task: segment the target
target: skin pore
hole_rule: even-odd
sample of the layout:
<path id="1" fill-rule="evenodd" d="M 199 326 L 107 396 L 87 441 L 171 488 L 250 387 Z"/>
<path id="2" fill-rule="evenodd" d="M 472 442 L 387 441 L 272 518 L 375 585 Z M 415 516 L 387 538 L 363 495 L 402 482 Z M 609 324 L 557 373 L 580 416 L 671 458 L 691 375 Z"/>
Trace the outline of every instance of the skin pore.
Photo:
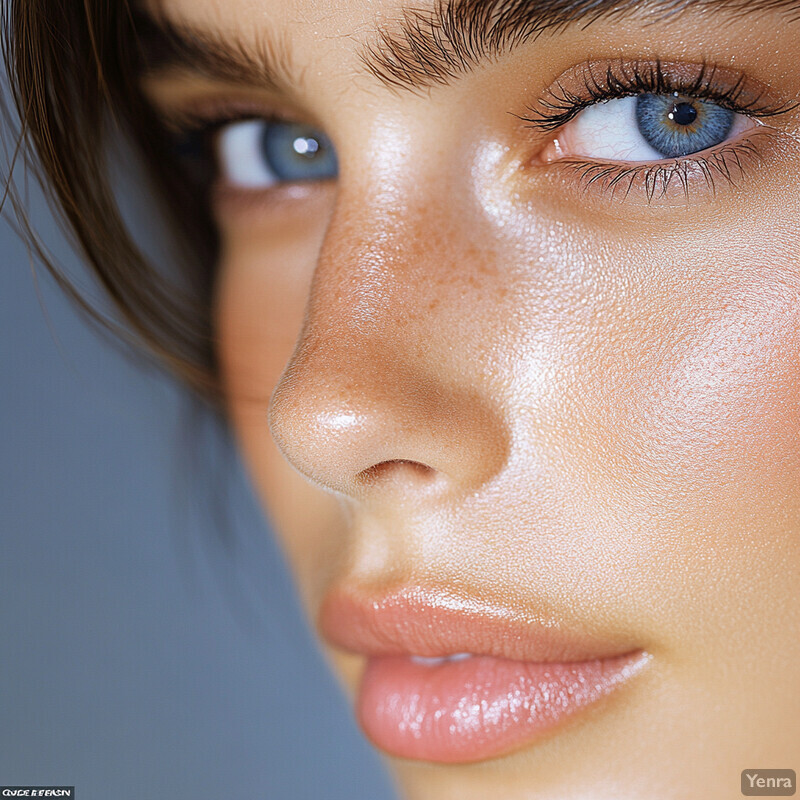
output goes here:
<path id="1" fill-rule="evenodd" d="M 519 617 L 578 631 L 623 653 L 642 649 L 650 659 L 634 679 L 538 741 L 500 757 L 453 765 L 389 757 L 404 795 L 414 800 L 487 798 L 562 800 L 736 797 L 743 768 L 796 768 L 800 761 L 800 393 L 800 108 L 800 10 L 791 3 L 686 3 L 674 14 L 644 3 L 504 42 L 470 59 L 409 60 L 414 40 L 401 32 L 404 9 L 394 0 L 161 0 L 150 15 L 208 46 L 180 63 L 158 62 L 143 80 L 149 97 L 171 125 L 190 117 L 291 120 L 325 131 L 336 150 L 338 178 L 253 188 L 218 179 L 212 197 L 222 245 L 214 313 L 229 414 L 256 487 L 290 561 L 308 614 L 316 622 L 332 593 L 376 599 L 401 590 L 445 592 L 465 603 L 513 609 Z M 572 118 L 550 127 L 535 124 L 550 107 L 617 80 L 664 72 L 685 87 L 704 74 L 719 96 L 737 87 L 743 110 L 736 139 L 717 146 L 706 164 L 668 175 L 592 156 L 593 139 Z M 328 646 L 327 653 L 347 689 L 355 694 L 366 658 Z M 426 0 L 416 5 L 416 30 L 431 30 L 432 11 Z"/>

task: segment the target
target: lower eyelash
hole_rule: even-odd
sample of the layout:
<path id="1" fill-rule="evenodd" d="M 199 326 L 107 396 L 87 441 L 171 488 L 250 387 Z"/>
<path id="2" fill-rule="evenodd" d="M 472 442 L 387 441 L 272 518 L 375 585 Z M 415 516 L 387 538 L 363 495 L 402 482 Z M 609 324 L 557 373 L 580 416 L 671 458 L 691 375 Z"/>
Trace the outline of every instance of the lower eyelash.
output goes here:
<path id="1" fill-rule="evenodd" d="M 704 153 L 666 162 L 627 165 L 623 163 L 581 161 L 576 159 L 564 159 L 559 166 L 576 170 L 581 187 L 586 191 L 595 188 L 611 195 L 620 194 L 623 199 L 635 191 L 642 191 L 648 203 L 667 197 L 674 191 L 681 193 L 688 203 L 693 183 L 701 182 L 713 195 L 716 191 L 717 181 L 722 179 L 729 185 L 736 185 L 736 181 L 746 176 L 748 169 L 758 167 L 763 161 L 762 149 L 755 142 L 755 135 L 767 135 L 762 132 Z"/>

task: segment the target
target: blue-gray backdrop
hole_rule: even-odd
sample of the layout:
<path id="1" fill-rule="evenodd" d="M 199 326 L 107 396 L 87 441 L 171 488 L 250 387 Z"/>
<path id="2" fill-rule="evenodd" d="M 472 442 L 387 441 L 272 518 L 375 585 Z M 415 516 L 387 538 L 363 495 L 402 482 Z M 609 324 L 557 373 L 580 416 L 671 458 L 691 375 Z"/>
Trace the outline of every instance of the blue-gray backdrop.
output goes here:
<path id="1" fill-rule="evenodd" d="M 167 379 L 128 360 L 90 331 L 41 270 L 34 281 L 27 251 L 5 223 L 0 231 L 0 426 L 0 785 L 75 785 L 78 800 L 220 800 L 238 797 L 284 800 L 385 800 L 393 796 L 380 762 L 361 737 L 302 620 L 286 571 L 236 460 L 202 422 L 186 422 L 186 396 Z M 27 206 L 38 230 L 79 283 L 87 283 L 36 191 L 31 190 Z M 199 440 L 205 459 L 186 458 L 186 436 Z M 123 192 L 136 216 L 136 190 L 125 186 Z"/>

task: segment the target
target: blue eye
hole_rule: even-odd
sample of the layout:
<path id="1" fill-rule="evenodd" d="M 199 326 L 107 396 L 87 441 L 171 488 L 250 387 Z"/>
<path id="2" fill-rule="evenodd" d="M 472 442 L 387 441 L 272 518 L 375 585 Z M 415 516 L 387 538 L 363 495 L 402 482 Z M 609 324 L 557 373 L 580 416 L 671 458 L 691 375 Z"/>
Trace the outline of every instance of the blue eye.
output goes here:
<path id="1" fill-rule="evenodd" d="M 737 114 L 714 103 L 677 95 L 664 95 L 644 94 L 637 98 L 636 115 L 639 131 L 648 143 L 665 158 L 678 158 L 702 151 L 724 142 L 730 134 Z"/>
<path id="2" fill-rule="evenodd" d="M 335 151 L 328 137 L 318 129 L 306 124 L 281 122 L 254 119 L 228 124 L 219 131 L 217 145 L 221 176 L 226 184 L 239 188 L 258 189 L 286 182 L 322 181 L 335 178 L 339 172 Z"/>
<path id="3" fill-rule="evenodd" d="M 712 102 L 676 94 L 642 94 L 598 102 L 582 110 L 560 133 L 557 140 L 558 152 L 563 155 L 585 157 L 606 161 L 640 163 L 685 157 L 715 147 L 756 127 L 758 123 L 745 114 L 732 111 Z"/>

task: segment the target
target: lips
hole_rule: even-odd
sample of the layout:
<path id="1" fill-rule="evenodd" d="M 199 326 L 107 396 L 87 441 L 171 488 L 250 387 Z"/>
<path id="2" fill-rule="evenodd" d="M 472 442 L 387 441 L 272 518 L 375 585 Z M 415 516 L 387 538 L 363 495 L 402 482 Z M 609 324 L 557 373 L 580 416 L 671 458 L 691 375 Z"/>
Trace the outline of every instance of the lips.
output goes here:
<path id="1" fill-rule="evenodd" d="M 503 755 L 540 740 L 577 712 L 592 705 L 638 673 L 650 658 L 643 650 L 624 642 L 609 642 L 581 632 L 569 631 L 553 620 L 521 616 L 517 609 L 487 604 L 477 598 L 415 587 L 378 595 L 352 590 L 334 590 L 324 600 L 320 614 L 320 630 L 333 646 L 368 657 L 356 701 L 358 719 L 367 736 L 379 747 L 394 756 L 444 763 L 472 762 Z"/>

